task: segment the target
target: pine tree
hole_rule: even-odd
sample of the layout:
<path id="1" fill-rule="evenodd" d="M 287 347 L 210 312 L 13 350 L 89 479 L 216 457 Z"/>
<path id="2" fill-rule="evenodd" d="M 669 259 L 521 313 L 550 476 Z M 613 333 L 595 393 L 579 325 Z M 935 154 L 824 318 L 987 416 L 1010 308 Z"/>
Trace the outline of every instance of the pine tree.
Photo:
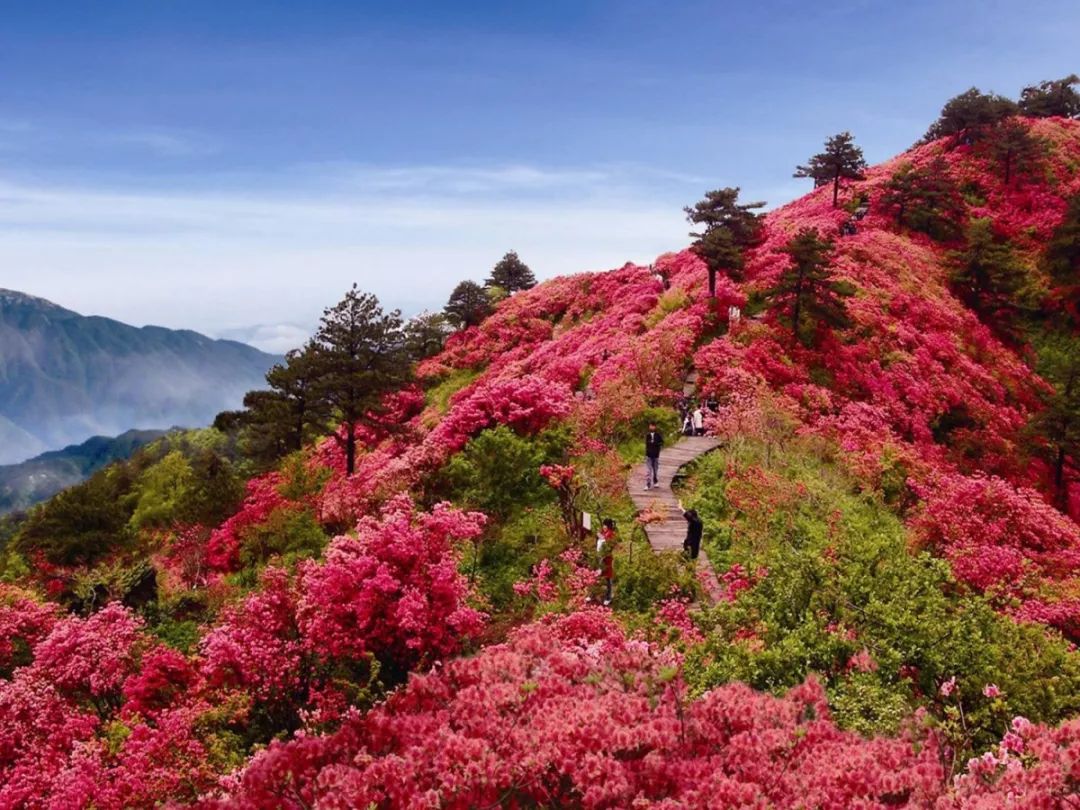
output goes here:
<path id="1" fill-rule="evenodd" d="M 1044 267 L 1056 283 L 1068 286 L 1080 285 L 1080 194 L 1070 199 L 1065 215 L 1051 237 L 1042 261 Z"/>
<path id="2" fill-rule="evenodd" d="M 324 311 L 319 328 L 312 341 L 315 374 L 314 401 L 331 413 L 337 425 L 332 434 L 345 451 L 347 476 L 355 472 L 356 446 L 356 429 L 362 425 L 377 424 L 382 413 L 384 395 L 397 389 L 408 380 L 410 364 L 406 353 L 402 321 L 398 310 L 384 313 L 375 295 L 359 292 L 354 284 L 339 304 Z"/>
<path id="3" fill-rule="evenodd" d="M 462 281 L 454 289 L 444 309 L 445 316 L 458 328 L 466 328 L 477 325 L 483 321 L 490 313 L 492 309 L 491 301 L 485 288 L 473 281 Z"/>
<path id="4" fill-rule="evenodd" d="M 844 298 L 854 294 L 850 284 L 835 279 L 830 267 L 834 245 L 831 239 L 822 238 L 817 228 L 804 228 L 780 250 L 791 257 L 791 265 L 780 277 L 775 286 L 765 291 L 764 297 L 770 309 L 778 310 L 791 326 L 793 337 L 810 347 L 821 328 L 846 328 L 851 324 Z"/>
<path id="5" fill-rule="evenodd" d="M 1015 312 L 1027 308 L 1027 271 L 1010 244 L 994 232 L 992 220 L 986 218 L 971 220 L 966 231 L 966 248 L 950 253 L 951 279 L 958 293 L 968 306 L 985 316 L 995 316 L 1004 312 Z"/>
<path id="6" fill-rule="evenodd" d="M 706 262 L 708 268 L 710 298 L 715 296 L 716 275 L 722 268 L 738 279 L 744 266 L 744 251 L 760 243 L 762 231 L 762 217 L 753 210 L 764 207 L 764 202 L 738 204 L 739 187 L 708 191 L 705 198 L 691 207 L 684 207 L 688 222 L 705 227 L 700 231 L 689 234 L 697 240 L 692 246 L 692 250 Z"/>
<path id="7" fill-rule="evenodd" d="M 973 87 L 946 102 L 937 121 L 930 127 L 922 139 L 924 143 L 948 136 L 954 136 L 957 140 L 964 138 L 972 142 L 980 139 L 993 125 L 1018 112 L 1018 105 L 1010 99 L 993 93 L 986 94 Z"/>
<path id="8" fill-rule="evenodd" d="M 438 312 L 433 313 L 424 311 L 408 321 L 405 326 L 405 340 L 407 353 L 413 361 L 419 361 L 434 356 L 441 351 L 447 338 L 452 330 L 446 315 Z"/>
<path id="9" fill-rule="evenodd" d="M 1080 329 L 1080 194 L 1071 198 L 1063 218 L 1053 233 L 1040 262 L 1042 269 L 1047 273 L 1054 287 L 1047 299 L 1051 309 L 1058 310 L 1073 329 Z"/>
<path id="10" fill-rule="evenodd" d="M 1040 144 L 1023 122 L 1015 118 L 1009 118 L 998 123 L 991 131 L 989 142 L 991 153 L 996 161 L 1002 165 L 1003 181 L 1007 186 L 1014 177 L 1031 174 L 1037 165 L 1040 154 Z"/>
<path id="11" fill-rule="evenodd" d="M 1080 82 L 1080 76 L 1071 74 L 1061 79 L 1040 82 L 1038 85 L 1025 87 L 1020 95 L 1019 110 L 1024 115 L 1034 117 L 1046 117 L 1059 116 L 1067 118 L 1080 118 L 1080 94 L 1072 87 Z"/>
<path id="12" fill-rule="evenodd" d="M 925 233 L 934 239 L 944 241 L 956 238 L 959 233 L 959 222 L 965 211 L 963 200 L 948 174 L 948 167 L 944 159 L 938 157 L 925 167 L 916 167 L 910 162 L 903 163 L 884 185 L 878 200 L 879 208 L 894 217 L 897 228 L 907 227 L 914 231 Z"/>
<path id="13" fill-rule="evenodd" d="M 1045 444 L 1041 445 L 1042 454 L 1051 467 L 1053 475 L 1055 505 L 1062 511 L 1066 511 L 1070 474 L 1076 472 L 1080 454 L 1080 338 L 1070 332 L 1052 334 L 1039 348 L 1037 369 L 1041 376 L 1053 386 L 1053 393 L 1046 396 L 1043 410 L 1034 416 L 1029 426 L 1031 431 L 1044 440 Z"/>
<path id="14" fill-rule="evenodd" d="M 810 158 L 807 165 L 798 166 L 793 176 L 797 178 L 808 177 L 814 180 L 815 188 L 830 184 L 833 186 L 833 208 L 837 207 L 840 184 L 843 179 L 861 180 L 867 165 L 860 147 L 854 145 L 853 136 L 848 132 L 843 132 L 826 140 L 824 151 Z"/>
<path id="15" fill-rule="evenodd" d="M 509 294 L 534 287 L 537 282 L 530 268 L 520 259 L 515 251 L 510 251 L 504 255 L 494 267 L 490 276 L 485 283 L 485 286 L 502 288 Z"/>
<path id="16" fill-rule="evenodd" d="M 269 389 L 248 392 L 244 398 L 245 414 L 243 418 L 246 451 L 251 457 L 268 463 L 301 449 L 307 440 L 324 429 L 329 414 L 314 390 L 319 372 L 313 345 L 309 344 L 302 350 L 292 350 L 286 356 L 284 364 L 277 364 L 268 371 L 266 378 Z"/>

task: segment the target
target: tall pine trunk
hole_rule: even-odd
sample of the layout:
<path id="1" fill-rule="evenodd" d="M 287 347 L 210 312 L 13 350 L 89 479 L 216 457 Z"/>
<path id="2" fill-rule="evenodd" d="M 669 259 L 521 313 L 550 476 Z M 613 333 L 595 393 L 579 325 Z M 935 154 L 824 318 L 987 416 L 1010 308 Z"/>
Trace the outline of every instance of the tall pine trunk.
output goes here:
<path id="1" fill-rule="evenodd" d="M 1060 511 L 1067 512 L 1067 489 L 1065 481 L 1064 471 L 1066 459 L 1065 446 L 1059 445 L 1055 461 L 1054 472 L 1055 500 Z"/>
<path id="2" fill-rule="evenodd" d="M 350 477 L 354 474 L 355 470 L 356 446 L 355 429 L 355 425 L 351 423 L 347 425 L 346 448 L 346 474 Z"/>

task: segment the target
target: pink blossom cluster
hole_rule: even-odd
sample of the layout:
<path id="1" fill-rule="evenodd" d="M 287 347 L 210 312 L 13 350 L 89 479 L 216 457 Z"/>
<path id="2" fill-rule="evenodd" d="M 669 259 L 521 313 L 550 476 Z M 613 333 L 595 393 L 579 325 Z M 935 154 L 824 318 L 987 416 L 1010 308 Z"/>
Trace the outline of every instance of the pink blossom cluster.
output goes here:
<path id="1" fill-rule="evenodd" d="M 306 564 L 294 578 L 282 569 L 268 568 L 258 589 L 223 612 L 217 624 L 206 632 L 195 656 L 184 655 L 157 642 L 130 611 L 115 602 L 86 618 L 62 617 L 27 594 L 6 588 L 0 594 L 0 621 L 8 632 L 6 651 L 27 653 L 8 681 L 0 676 L 0 807 L 95 807 L 108 810 L 195 798 L 219 779 L 207 731 L 227 720 L 242 727 L 253 710 L 279 715 L 295 712 L 314 727 L 337 724 L 348 712 L 348 700 L 331 674 L 338 665 L 363 666 L 370 656 L 399 678 L 412 666 L 427 666 L 457 652 L 483 629 L 485 615 L 467 605 L 472 591 L 458 570 L 457 546 L 480 536 L 485 517 L 441 505 L 422 513 L 403 495 L 388 503 L 381 519 L 366 518 L 355 535 L 334 539 L 324 560 Z"/>
<path id="2" fill-rule="evenodd" d="M 778 699 L 732 683 L 691 699 L 679 675 L 680 662 L 668 650 L 627 636 L 604 611 L 592 609 L 519 627 L 506 642 L 414 678 L 384 705 L 363 716 L 351 717 L 336 734 L 271 744 L 212 807 L 439 807 L 533 806 L 700 808 L 899 807 L 1052 807 L 1073 789 L 1080 721 L 1051 730 L 1016 719 L 997 752 L 971 761 L 956 781 L 950 784 L 936 733 L 913 726 L 896 738 L 868 738 L 839 730 L 830 719 L 823 689 L 813 679 Z"/>

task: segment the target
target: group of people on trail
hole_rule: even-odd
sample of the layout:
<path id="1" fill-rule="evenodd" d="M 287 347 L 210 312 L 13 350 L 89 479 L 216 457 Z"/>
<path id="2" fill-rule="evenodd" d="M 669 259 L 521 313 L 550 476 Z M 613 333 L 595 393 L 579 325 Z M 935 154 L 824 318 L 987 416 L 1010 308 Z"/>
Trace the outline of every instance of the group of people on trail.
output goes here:
<path id="1" fill-rule="evenodd" d="M 601 579 L 605 589 L 603 604 L 610 605 L 613 594 L 614 568 L 614 550 L 617 538 L 615 524 L 612 519 L 607 518 L 602 521 L 600 529 L 597 534 L 596 551 Z M 664 442 L 663 436 L 655 423 L 650 423 L 645 438 L 646 476 L 646 491 L 659 487 L 659 461 Z M 687 524 L 687 533 L 682 548 L 691 560 L 696 560 L 699 555 L 704 526 L 702 519 L 694 509 L 683 509 L 680 501 L 679 507 Z M 700 415 L 700 407 L 695 412 Z"/>
<path id="2" fill-rule="evenodd" d="M 700 405 L 696 405 L 692 410 L 687 410 L 683 415 L 682 431 L 683 435 L 690 435 L 699 436 L 704 435 L 704 413 Z"/>

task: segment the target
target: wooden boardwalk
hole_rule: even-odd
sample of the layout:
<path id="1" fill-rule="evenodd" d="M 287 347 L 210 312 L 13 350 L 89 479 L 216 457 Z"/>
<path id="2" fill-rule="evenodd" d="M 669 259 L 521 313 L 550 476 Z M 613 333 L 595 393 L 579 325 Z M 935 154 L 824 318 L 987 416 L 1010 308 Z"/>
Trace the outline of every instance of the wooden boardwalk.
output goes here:
<path id="1" fill-rule="evenodd" d="M 680 469 L 702 455 L 720 446 L 721 440 L 708 436 L 682 437 L 673 445 L 661 451 L 659 469 L 659 483 L 650 490 L 645 491 L 645 464 L 644 459 L 632 468 L 627 486 L 637 511 L 658 513 L 663 519 L 645 525 L 646 534 L 654 551 L 681 551 L 687 528 L 671 483 Z M 698 575 L 710 597 L 715 600 L 722 591 L 703 547 L 698 558 Z"/>

